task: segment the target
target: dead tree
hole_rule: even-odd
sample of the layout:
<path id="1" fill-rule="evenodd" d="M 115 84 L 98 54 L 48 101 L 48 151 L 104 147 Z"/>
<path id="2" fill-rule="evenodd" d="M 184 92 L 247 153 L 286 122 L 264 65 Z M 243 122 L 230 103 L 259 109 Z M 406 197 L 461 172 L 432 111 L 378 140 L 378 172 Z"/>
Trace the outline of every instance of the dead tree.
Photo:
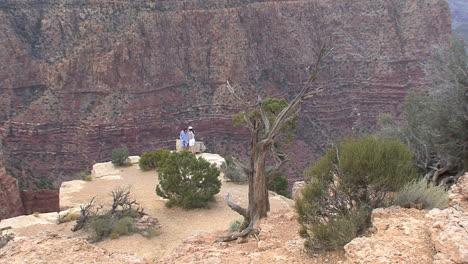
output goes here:
<path id="1" fill-rule="evenodd" d="M 119 207 L 123 210 L 128 210 L 135 209 L 140 215 L 144 215 L 143 210 L 140 206 L 136 201 L 136 200 L 132 198 L 130 194 L 131 190 L 131 186 L 130 185 L 126 187 L 117 187 L 111 192 L 113 199 L 113 200 L 110 211 L 111 214 L 115 214 L 119 209 Z"/>
<path id="2" fill-rule="evenodd" d="M 75 226 L 70 230 L 74 232 L 82 229 L 86 224 L 89 220 L 93 213 L 92 211 L 95 205 L 94 206 L 94 201 L 96 197 L 94 196 L 90 201 L 90 202 L 84 205 L 80 205 L 80 215 L 77 220 Z M 102 208 L 102 206 L 99 207 Z M 100 209 L 95 209 L 98 210 Z"/>
<path id="3" fill-rule="evenodd" d="M 317 79 L 321 64 L 331 51 L 327 44 L 322 44 L 320 49 L 316 54 L 317 57 L 315 63 L 308 69 L 310 74 L 307 81 L 300 91 L 288 105 L 277 114 L 271 123 L 265 110 L 262 106 L 262 100 L 259 95 L 255 108 L 261 113 L 261 118 L 253 121 L 248 117 L 248 114 L 244 114 L 245 123 L 251 133 L 250 148 L 250 164 L 243 164 L 239 161 L 235 159 L 236 164 L 241 167 L 248 178 L 249 190 L 249 201 L 248 208 L 243 208 L 232 201 L 230 193 L 227 195 L 226 200 L 229 207 L 244 217 L 244 224 L 242 230 L 238 233 L 219 238 L 218 242 L 235 240 L 239 237 L 243 237 L 251 233 L 258 219 L 266 217 L 270 209 L 269 199 L 268 186 L 274 179 L 277 173 L 288 160 L 287 155 L 278 151 L 274 144 L 281 133 L 282 128 L 289 122 L 298 116 L 301 104 L 305 101 L 315 96 L 323 90 L 322 88 L 312 89 L 314 83 Z M 231 94 L 245 106 L 248 108 L 249 104 L 236 94 L 228 81 L 227 86 Z M 267 155 L 271 155 L 275 161 L 275 166 L 267 171 L 266 168 Z M 249 109 L 245 109 L 244 113 L 248 113 Z"/>

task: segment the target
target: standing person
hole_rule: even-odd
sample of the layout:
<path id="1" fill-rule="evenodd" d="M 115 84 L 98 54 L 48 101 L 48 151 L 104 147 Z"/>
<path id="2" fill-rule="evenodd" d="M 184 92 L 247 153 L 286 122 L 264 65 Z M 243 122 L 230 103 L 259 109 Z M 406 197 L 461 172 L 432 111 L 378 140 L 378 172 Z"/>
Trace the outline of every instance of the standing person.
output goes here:
<path id="1" fill-rule="evenodd" d="M 189 126 L 188 129 L 188 135 L 189 149 L 194 155 L 195 153 L 195 134 L 194 130 L 192 126 Z"/>
<path id="2" fill-rule="evenodd" d="M 188 147 L 189 143 L 188 133 L 187 128 L 183 128 L 185 129 L 181 130 L 180 134 L 180 138 L 182 147 L 182 150 L 186 149 Z"/>

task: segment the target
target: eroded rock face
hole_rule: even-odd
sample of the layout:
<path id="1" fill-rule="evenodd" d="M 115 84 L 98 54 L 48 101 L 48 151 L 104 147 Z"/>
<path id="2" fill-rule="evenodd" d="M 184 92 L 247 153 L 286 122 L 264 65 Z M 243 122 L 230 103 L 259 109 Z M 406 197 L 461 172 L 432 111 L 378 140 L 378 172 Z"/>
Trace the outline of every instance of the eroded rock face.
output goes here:
<path id="1" fill-rule="evenodd" d="M 276 1 L 213 0 L 173 1 L 80 1 L 66 0 L 26 1 L 4 0 L 0 4 L 0 116 L 0 133 L 5 158 L 24 173 L 20 182 L 22 188 L 36 187 L 39 179 L 50 179 L 50 185 L 57 185 L 76 171 L 91 169 L 90 165 L 110 158 L 112 149 L 125 144 L 134 155 L 160 147 L 171 149 L 181 128 L 191 124 L 197 130 L 197 140 L 202 140 L 210 152 L 225 154 L 242 154 L 246 152 L 248 132 L 232 127 L 231 116 L 241 110 L 224 86 L 228 79 L 243 98 L 256 100 L 257 95 L 291 97 L 301 86 L 321 39 L 333 35 L 334 54 L 326 61 L 318 83 L 327 90 L 303 107 L 296 138 L 290 147 L 295 163 L 289 167 L 288 175 L 302 178 L 303 168 L 323 150 L 329 140 L 341 135 L 372 130 L 377 115 L 382 112 L 399 113 L 400 105 L 410 88 L 423 89 L 425 76 L 420 66 L 430 55 L 432 46 L 444 40 L 450 32 L 450 15 L 447 3 L 442 0 L 377 0 L 339 1 L 324 0 Z"/>
<path id="2" fill-rule="evenodd" d="M 112 253 L 89 243 L 85 240 L 81 238 L 75 238 L 49 233 L 44 233 L 34 237 L 20 239 L 11 241 L 4 247 L 0 249 L 0 256 L 2 263 L 29 263 L 33 264 L 46 263 L 101 263 L 112 264 L 116 263 L 137 264 L 147 264 L 145 260 L 132 254 L 120 253 Z"/>
<path id="3" fill-rule="evenodd" d="M 59 198 L 60 196 L 58 190 L 37 190 L 33 191 L 23 190 L 21 192 L 21 197 L 23 204 L 25 214 L 31 214 L 35 212 L 43 213 L 52 212 L 56 212 L 60 211 L 60 202 Z"/>
<path id="4" fill-rule="evenodd" d="M 426 212 L 421 210 L 396 207 L 376 209 L 372 212 L 372 222 L 375 233 L 368 237 L 360 237 L 353 240 L 345 246 L 346 255 L 348 263 L 371 264 L 396 263 L 426 264 L 431 263 L 435 253 L 430 242 L 429 234 L 427 231 L 428 223 L 424 216 Z"/>
<path id="5" fill-rule="evenodd" d="M 466 190 L 468 189 L 468 174 L 464 174 L 452 189 L 449 196 L 451 200 L 449 208 L 443 210 L 433 209 L 428 212 L 426 210 L 408 209 L 397 207 L 375 209 L 372 214 L 373 234 L 368 237 L 361 237 L 353 240 L 345 246 L 347 263 L 414 263 L 457 264 L 468 263 L 468 207 L 466 201 L 468 197 Z"/>
<path id="6" fill-rule="evenodd" d="M 444 210 L 434 209 L 429 212 L 426 216 L 431 223 L 429 230 L 431 238 L 433 242 L 436 253 L 434 257 L 434 264 L 453 264 L 468 263 L 468 173 L 467 173 L 459 179 L 458 183 L 454 186 L 450 192 L 450 207 Z"/>
<path id="7" fill-rule="evenodd" d="M 297 181 L 299 182 L 295 182 L 292 189 L 292 198 L 295 200 L 301 199 L 302 197 L 302 191 L 306 185 L 305 181 Z"/>
<path id="8" fill-rule="evenodd" d="M 21 199 L 19 186 L 18 185 L 18 181 L 14 178 L 9 175 L 7 175 L 3 168 L 0 168 L 0 220 L 24 214 L 24 211 Z"/>

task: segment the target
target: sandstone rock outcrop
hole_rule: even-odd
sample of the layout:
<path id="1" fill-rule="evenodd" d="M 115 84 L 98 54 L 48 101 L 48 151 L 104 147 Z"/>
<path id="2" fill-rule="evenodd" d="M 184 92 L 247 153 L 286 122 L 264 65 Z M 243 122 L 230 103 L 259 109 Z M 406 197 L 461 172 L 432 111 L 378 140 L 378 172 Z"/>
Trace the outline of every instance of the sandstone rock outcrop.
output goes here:
<path id="1" fill-rule="evenodd" d="M 468 208 L 466 202 L 468 198 L 468 174 L 464 174 L 452 189 L 449 196 L 451 200 L 449 208 L 442 210 L 434 208 L 430 211 L 395 207 L 375 209 L 372 214 L 373 234 L 367 237 L 356 238 L 345 246 L 347 260 L 345 263 L 379 264 L 388 263 L 410 263 L 457 264 L 468 263 Z"/>
<path id="2" fill-rule="evenodd" d="M 20 191 L 17 180 L 9 175 L 7 175 L 4 169 L 0 167 L 0 220 L 20 215 L 24 213 L 23 205 L 21 200 Z"/>
<path id="3" fill-rule="evenodd" d="M 375 233 L 368 237 L 360 237 L 353 240 L 345 246 L 346 255 L 348 263 L 371 264 L 396 263 L 421 264 L 427 264 L 431 263 L 435 253 L 431 243 L 430 237 L 427 231 L 429 225 L 424 216 L 426 212 L 421 210 L 395 207 L 375 209 L 372 213 L 372 222 Z"/>
<path id="4" fill-rule="evenodd" d="M 436 253 L 434 257 L 434 264 L 453 264 L 468 263 L 468 173 L 467 173 L 459 179 L 458 183 L 454 186 L 450 192 L 450 207 L 444 210 L 434 209 L 429 212 L 426 216 L 429 220 L 431 224 L 429 231 Z"/>
<path id="5" fill-rule="evenodd" d="M 0 256 L 2 263 L 28 263 L 32 264 L 53 263 L 94 263 L 113 264 L 117 263 L 136 264 L 146 264 L 147 261 L 132 254 L 118 253 L 111 253 L 106 250 L 91 244 L 85 240 L 80 238 L 75 238 L 49 233 L 45 233 L 31 238 L 18 239 L 11 241 L 4 247 L 0 249 Z"/>
<path id="6" fill-rule="evenodd" d="M 298 181 L 294 183 L 292 190 L 292 198 L 295 200 L 302 198 L 302 191 L 306 184 L 305 181 Z"/>
<path id="7" fill-rule="evenodd" d="M 293 160 L 287 174 L 301 179 L 303 169 L 326 145 L 328 140 L 341 135 L 372 130 L 379 112 L 399 113 L 400 105 L 410 88 L 424 89 L 424 74 L 420 65 L 430 57 L 432 46 L 444 41 L 450 32 L 450 14 L 447 3 L 442 0 L 361 0 L 355 1 L 269 0 L 265 1 L 223 0 L 164 1 L 96 0 L 85 1 L 63 0 L 3 0 L 0 4 L 0 106 L 0 137 L 5 158 L 26 174 L 19 179 L 23 189 L 35 187 L 40 179 L 50 179 L 46 184 L 57 185 L 75 172 L 90 168 L 93 163 L 109 159 L 113 148 L 126 144 L 134 155 L 160 147 L 171 148 L 181 128 L 191 124 L 197 127 L 197 139 L 202 140 L 210 151 L 222 154 L 245 153 L 248 132 L 232 127 L 231 116 L 240 110 L 224 86 L 228 79 L 244 98 L 256 100 L 257 95 L 290 97 L 301 85 L 320 39 L 333 35 L 334 53 L 325 64 L 318 84 L 327 89 L 317 99 L 304 105 L 297 132 L 299 136 L 292 142 Z"/>

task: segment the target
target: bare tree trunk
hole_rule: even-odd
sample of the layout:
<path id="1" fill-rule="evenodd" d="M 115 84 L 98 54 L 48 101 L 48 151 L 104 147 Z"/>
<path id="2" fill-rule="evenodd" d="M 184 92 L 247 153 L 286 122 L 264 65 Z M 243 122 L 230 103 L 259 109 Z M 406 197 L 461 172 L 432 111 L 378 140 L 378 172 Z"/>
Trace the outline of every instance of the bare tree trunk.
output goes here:
<path id="1" fill-rule="evenodd" d="M 266 217 L 270 209 L 268 187 L 265 167 L 266 163 L 266 151 L 262 145 L 257 145 L 257 155 L 253 158 L 255 158 L 253 167 L 255 172 L 254 177 L 253 185 L 254 199 L 253 204 L 254 208 L 249 208 L 249 213 L 251 217 L 257 215 L 261 218 Z"/>
<path id="2" fill-rule="evenodd" d="M 259 96 L 257 107 L 261 115 L 261 120 L 251 120 L 246 111 L 244 114 L 244 120 L 251 132 L 250 153 L 250 166 L 239 164 L 247 174 L 249 186 L 249 204 L 247 209 L 242 208 L 231 200 L 230 194 L 227 195 L 226 200 L 229 207 L 240 214 L 244 217 L 244 222 L 241 232 L 222 237 L 217 240 L 218 242 L 225 241 L 231 241 L 249 234 L 253 231 L 259 233 L 254 227 L 258 219 L 266 217 L 270 209 L 268 185 L 275 178 L 275 173 L 288 159 L 273 147 L 274 142 L 280 133 L 285 124 L 294 119 L 297 115 L 300 109 L 300 105 L 306 100 L 315 96 L 324 89 L 318 88 L 313 91 L 310 91 L 314 82 L 317 80 L 320 66 L 323 61 L 331 52 L 325 42 L 317 54 L 317 59 L 314 65 L 309 68 L 310 74 L 309 78 L 301 90 L 287 106 L 277 114 L 273 122 L 270 122 L 262 105 L 262 101 Z M 269 172 L 266 171 L 266 161 L 268 152 L 275 158 L 277 165 Z M 242 102 L 245 107 L 249 105 L 240 97 L 235 92 L 227 81 L 227 87 L 235 98 Z"/>

